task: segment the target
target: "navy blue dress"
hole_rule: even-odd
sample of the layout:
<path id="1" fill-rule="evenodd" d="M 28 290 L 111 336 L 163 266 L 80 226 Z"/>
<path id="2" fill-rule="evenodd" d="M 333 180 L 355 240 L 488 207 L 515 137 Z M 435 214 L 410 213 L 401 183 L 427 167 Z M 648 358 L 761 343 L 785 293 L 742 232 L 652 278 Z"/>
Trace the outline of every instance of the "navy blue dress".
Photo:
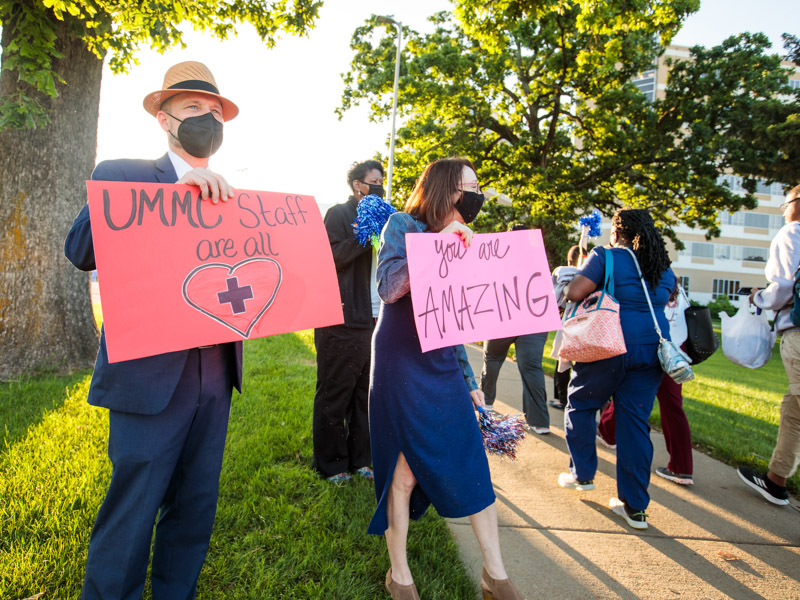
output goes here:
<path id="1" fill-rule="evenodd" d="M 388 493 L 399 454 L 403 453 L 417 481 L 410 500 L 410 518 L 417 519 L 423 515 L 429 504 L 433 504 L 439 514 L 450 519 L 478 513 L 495 501 L 488 464 L 467 383 L 459 358 L 459 350 L 450 347 L 422 353 L 413 318 L 413 310 L 409 292 L 404 233 L 425 231 L 425 225 L 404 212 L 391 216 L 383 232 L 377 267 L 378 287 L 383 303 L 373 338 L 369 415 L 377 507 L 368 529 L 368 533 L 382 535 L 388 527 L 387 510 Z"/>

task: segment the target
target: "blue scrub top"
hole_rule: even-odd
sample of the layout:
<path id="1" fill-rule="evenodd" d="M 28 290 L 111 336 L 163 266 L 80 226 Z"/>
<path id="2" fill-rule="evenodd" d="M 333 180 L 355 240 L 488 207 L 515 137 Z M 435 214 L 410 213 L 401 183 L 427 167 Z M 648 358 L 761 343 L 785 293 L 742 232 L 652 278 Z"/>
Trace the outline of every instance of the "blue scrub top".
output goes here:
<path id="1" fill-rule="evenodd" d="M 628 251 L 622 248 L 611 248 L 613 259 L 614 296 L 620 304 L 620 320 L 626 345 L 657 343 L 658 338 L 648 304 L 646 300 L 633 258 Z M 676 283 L 676 278 L 671 269 L 667 269 L 663 274 L 655 290 L 646 282 L 651 301 L 664 338 L 669 339 L 669 324 L 664 314 L 664 308 Z M 594 247 L 580 273 L 595 283 L 600 290 L 604 284 L 605 270 L 605 253 L 602 247 Z"/>

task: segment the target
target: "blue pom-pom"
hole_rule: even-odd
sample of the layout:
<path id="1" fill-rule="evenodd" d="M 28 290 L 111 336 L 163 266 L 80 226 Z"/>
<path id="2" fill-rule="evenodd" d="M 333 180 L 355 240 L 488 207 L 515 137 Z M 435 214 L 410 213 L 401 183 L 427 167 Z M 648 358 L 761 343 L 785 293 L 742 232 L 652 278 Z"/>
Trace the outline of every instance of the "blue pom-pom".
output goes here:
<path id="1" fill-rule="evenodd" d="M 593 209 L 592 214 L 579 218 L 579 226 L 589 226 L 588 237 L 592 238 L 601 236 L 600 224 L 602 220 L 602 216 L 598 209 Z"/>
<path id="2" fill-rule="evenodd" d="M 368 246 L 370 243 L 377 248 L 376 242 L 380 239 L 380 234 L 390 215 L 397 210 L 377 195 L 370 194 L 360 200 L 357 207 L 357 217 L 353 227 L 356 240 L 361 246 Z"/>
<path id="3" fill-rule="evenodd" d="M 478 419 L 484 445 L 487 452 L 499 455 L 502 458 L 508 458 L 513 462 L 516 457 L 517 446 L 525 435 L 524 425 L 525 421 L 523 415 L 500 415 L 478 407 Z"/>

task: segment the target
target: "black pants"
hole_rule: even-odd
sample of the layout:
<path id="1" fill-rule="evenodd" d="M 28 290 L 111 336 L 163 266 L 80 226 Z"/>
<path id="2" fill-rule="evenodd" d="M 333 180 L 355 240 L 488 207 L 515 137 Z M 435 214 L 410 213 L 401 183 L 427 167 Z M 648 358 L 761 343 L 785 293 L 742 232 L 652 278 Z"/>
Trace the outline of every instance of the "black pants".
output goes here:
<path id="1" fill-rule="evenodd" d="M 556 369 L 553 376 L 554 384 L 554 400 L 565 405 L 568 399 L 568 387 L 571 375 L 571 370 L 560 372 Z"/>
<path id="2" fill-rule="evenodd" d="M 313 465 L 324 478 L 343 472 L 352 471 L 371 464 L 368 409 L 371 340 L 373 328 L 358 329 L 341 325 L 316 329 L 314 338 L 317 355 L 317 380 L 313 414 Z"/>
<path id="3" fill-rule="evenodd" d="M 486 405 L 493 406 L 496 396 L 496 385 L 501 367 L 504 363 L 511 344 L 515 345 L 517 364 L 522 380 L 523 411 L 529 425 L 535 427 L 549 427 L 549 414 L 547 409 L 545 381 L 542 366 L 542 356 L 548 333 L 544 332 L 486 341 L 484 345 L 484 362 L 481 377 L 481 388 L 485 394 Z"/>

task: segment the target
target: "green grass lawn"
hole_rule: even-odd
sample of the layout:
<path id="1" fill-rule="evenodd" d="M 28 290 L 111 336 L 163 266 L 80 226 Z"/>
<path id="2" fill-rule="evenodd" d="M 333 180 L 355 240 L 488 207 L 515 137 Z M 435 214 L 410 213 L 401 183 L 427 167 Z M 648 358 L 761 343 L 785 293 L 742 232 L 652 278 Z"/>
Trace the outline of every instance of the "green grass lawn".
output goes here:
<path id="1" fill-rule="evenodd" d="M 312 403 L 315 383 L 315 365 L 311 332 L 302 332 L 247 342 L 245 346 L 245 395 L 234 397 L 216 523 L 206 564 L 202 572 L 198 592 L 198 599 L 383 599 L 383 579 L 389 564 L 383 538 L 364 533 L 376 504 L 372 484 L 362 479 L 339 488 L 319 479 L 310 467 Z M 0 422 L 6 424 L 0 456 L 0 599 L 19 600 L 46 591 L 45 599 L 78 599 L 90 529 L 111 472 L 106 455 L 107 411 L 86 405 L 89 373 L 63 378 L 48 376 L 0 386 Z M 471 597 L 477 592 L 459 560 L 457 549 L 444 521 L 431 510 L 420 522 L 412 523 L 409 538 L 409 555 L 421 595 L 431 598 Z"/>
<path id="2" fill-rule="evenodd" d="M 780 403 L 788 388 L 788 380 L 780 357 L 779 338 L 773 349 L 772 359 L 762 368 L 753 370 L 735 365 L 724 356 L 721 348 L 706 361 L 693 367 L 695 379 L 683 386 L 684 406 L 690 425 L 693 443 L 705 452 L 732 465 L 746 464 L 765 471 L 777 438 Z M 550 333 L 545 349 L 543 363 L 546 372 L 553 374 L 556 362 L 550 355 L 554 333 Z M 657 401 L 649 422 L 660 430 L 660 415 Z M 789 486 L 796 494 L 800 489 L 800 473 L 796 473 L 789 481 Z M 721 340 L 721 336 L 718 323 L 714 329 Z"/>
<path id="3" fill-rule="evenodd" d="M 327 598 L 369 599 L 385 597 L 381 584 L 389 563 L 383 539 L 364 534 L 375 505 L 373 486 L 363 479 L 338 488 L 320 480 L 310 468 L 312 403 L 315 381 L 314 351 L 310 331 L 247 342 L 245 346 L 245 395 L 234 397 L 216 526 L 198 590 L 199 599 Z M 111 472 L 106 455 L 107 411 L 86 405 L 90 374 L 85 372 L 67 376 L 43 375 L 0 385 L 0 422 L 4 424 L 0 449 L 0 599 L 20 600 L 44 592 L 47 599 L 78 599 L 90 529 Z M 714 456 L 733 464 L 747 463 L 765 469 L 777 436 L 778 407 L 788 384 L 776 344 L 771 361 L 763 369 L 749 370 L 731 364 L 720 351 L 695 369 L 696 379 L 684 386 L 685 405 L 695 443 Z M 475 591 L 459 560 L 457 551 L 444 521 L 430 511 L 423 520 L 410 526 L 409 554 L 422 596 L 435 598 L 470 597 Z M 549 358 L 551 336 L 545 351 L 545 369 L 552 372 L 556 362 Z M 800 475 L 789 481 L 795 492 L 800 488 Z M 650 422 L 660 425 L 657 408 Z"/>

